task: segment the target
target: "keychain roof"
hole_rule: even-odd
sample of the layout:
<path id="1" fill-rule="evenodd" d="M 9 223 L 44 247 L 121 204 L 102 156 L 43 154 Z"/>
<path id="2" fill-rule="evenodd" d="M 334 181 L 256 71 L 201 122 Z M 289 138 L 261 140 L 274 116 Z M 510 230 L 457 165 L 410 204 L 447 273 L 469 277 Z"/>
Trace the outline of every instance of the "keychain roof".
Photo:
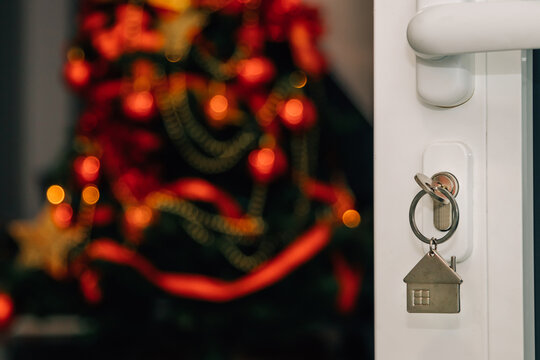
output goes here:
<path id="1" fill-rule="evenodd" d="M 403 281 L 407 283 L 430 283 L 453 284 L 460 284 L 464 281 L 461 278 L 446 262 L 436 251 L 432 250 L 426 254 L 406 276 Z"/>

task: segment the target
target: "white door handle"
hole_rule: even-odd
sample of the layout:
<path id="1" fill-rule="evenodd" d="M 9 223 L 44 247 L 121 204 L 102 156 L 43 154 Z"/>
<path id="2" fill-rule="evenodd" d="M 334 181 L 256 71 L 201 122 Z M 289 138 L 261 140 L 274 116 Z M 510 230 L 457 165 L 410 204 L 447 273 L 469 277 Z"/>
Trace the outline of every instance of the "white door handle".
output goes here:
<path id="1" fill-rule="evenodd" d="M 506 1 L 504 2 L 456 3 L 428 7 L 420 11 L 409 23 L 407 33 L 409 44 L 420 56 L 437 57 L 467 53 L 493 51 L 540 48 L 540 1 Z"/>
<path id="2" fill-rule="evenodd" d="M 408 23 L 407 36 L 410 46 L 415 50 L 417 57 L 417 88 L 420 96 L 424 101 L 432 105 L 447 107 L 457 106 L 465 102 L 471 97 L 474 90 L 473 73 L 473 58 L 467 53 L 495 51 L 540 48 L 540 1 L 505 1 L 499 2 L 457 3 L 428 6 L 420 10 Z"/>

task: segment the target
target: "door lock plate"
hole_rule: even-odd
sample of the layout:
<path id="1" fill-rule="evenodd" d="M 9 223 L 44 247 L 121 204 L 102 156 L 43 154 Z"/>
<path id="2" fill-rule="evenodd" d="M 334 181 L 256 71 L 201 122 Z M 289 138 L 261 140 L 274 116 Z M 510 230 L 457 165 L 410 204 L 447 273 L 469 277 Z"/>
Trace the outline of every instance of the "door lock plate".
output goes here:
<path id="1" fill-rule="evenodd" d="M 439 245 L 441 253 L 445 255 L 446 262 L 451 260 L 449 254 L 454 254 L 458 262 L 462 262 L 470 256 L 473 247 L 472 216 L 472 184 L 473 180 L 472 173 L 472 153 L 465 144 L 458 142 L 438 142 L 429 145 L 425 150 L 423 156 L 423 174 L 433 174 L 431 181 L 443 185 L 455 198 L 459 206 L 460 212 L 459 225 L 451 240 Z M 451 209 L 447 201 L 443 202 L 433 201 L 432 197 L 426 196 L 421 200 L 422 214 L 422 223 L 421 227 L 424 234 L 431 234 L 435 237 L 441 237 L 449 228 L 452 222 Z M 429 249 L 426 244 L 422 250 L 423 254 Z"/>

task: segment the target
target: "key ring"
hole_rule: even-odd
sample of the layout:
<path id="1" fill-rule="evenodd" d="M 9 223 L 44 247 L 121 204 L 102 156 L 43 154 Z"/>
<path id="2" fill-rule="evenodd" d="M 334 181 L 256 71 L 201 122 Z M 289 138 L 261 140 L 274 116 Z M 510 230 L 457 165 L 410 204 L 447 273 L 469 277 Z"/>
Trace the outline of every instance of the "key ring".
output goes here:
<path id="1" fill-rule="evenodd" d="M 434 237 L 430 239 L 429 248 L 430 248 L 429 253 L 432 257 L 434 254 L 434 253 L 437 249 L 437 241 Z"/>
<path id="2" fill-rule="evenodd" d="M 414 198 L 411 204 L 409 212 L 409 222 L 412 230 L 416 237 L 428 245 L 434 242 L 436 244 L 441 244 L 446 241 L 454 234 L 457 229 L 459 221 L 459 209 L 456 201 L 453 195 L 444 187 L 439 185 L 433 189 L 439 191 L 449 200 L 450 204 L 452 213 L 452 222 L 450 227 L 448 231 L 444 236 L 439 239 L 433 237 L 429 238 L 423 235 L 418 228 L 416 223 L 415 216 L 415 211 L 418 203 L 421 198 L 428 193 L 424 190 L 421 190 Z"/>

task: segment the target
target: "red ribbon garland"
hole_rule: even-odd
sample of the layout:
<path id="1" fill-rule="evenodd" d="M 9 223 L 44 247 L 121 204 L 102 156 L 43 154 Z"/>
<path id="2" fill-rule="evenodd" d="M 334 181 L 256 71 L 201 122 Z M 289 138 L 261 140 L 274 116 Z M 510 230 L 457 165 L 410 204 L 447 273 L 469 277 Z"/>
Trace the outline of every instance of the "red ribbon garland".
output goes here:
<path id="1" fill-rule="evenodd" d="M 332 226 L 327 222 L 318 222 L 304 233 L 272 259 L 262 264 L 250 273 L 238 279 L 231 281 L 224 281 L 220 279 L 202 275 L 179 273 L 173 273 L 163 272 L 157 269 L 143 257 L 135 252 L 109 239 L 100 239 L 93 242 L 87 247 L 87 255 L 94 260 L 103 260 L 131 267 L 137 271 L 149 281 L 166 292 L 176 296 L 215 302 L 227 302 L 254 293 L 279 281 L 314 256 L 330 242 Z"/>
<path id="2" fill-rule="evenodd" d="M 330 242 L 332 226 L 328 221 L 319 221 L 298 237 L 275 257 L 262 264 L 250 273 L 236 280 L 228 281 L 197 274 L 175 273 L 162 272 L 141 255 L 130 249 L 125 247 L 110 239 L 96 239 L 86 248 L 86 253 L 90 260 L 103 260 L 131 267 L 156 286 L 169 293 L 176 296 L 216 302 L 225 302 L 248 295 L 276 283 L 313 257 Z M 213 204 L 221 215 L 232 217 L 242 217 L 242 210 L 235 200 L 226 193 L 206 180 L 195 178 L 184 178 L 162 188 L 184 199 L 208 202 Z M 303 189 L 309 198 L 328 203 L 334 206 L 339 204 L 339 189 L 309 178 Z M 340 288 L 347 288 L 342 305 L 344 312 L 353 308 L 358 288 L 349 286 L 358 280 L 358 276 L 346 276 L 345 282 L 340 282 Z M 101 295 L 100 291 L 96 291 L 95 273 L 91 283 L 81 278 L 81 286 L 85 294 L 90 291 L 92 302 L 97 302 Z M 338 266 L 338 275 L 352 275 L 341 266 Z"/>
<path id="3" fill-rule="evenodd" d="M 355 308 L 363 278 L 363 271 L 350 265 L 342 254 L 337 252 L 332 255 L 332 261 L 334 269 L 334 273 L 338 284 L 338 294 L 336 300 L 337 307 L 342 314 L 347 314 L 352 312 Z"/>
<path id="4" fill-rule="evenodd" d="M 198 178 L 183 178 L 165 187 L 164 189 L 172 192 L 179 197 L 184 199 L 212 203 L 217 208 L 221 215 L 234 218 L 238 218 L 242 217 L 242 211 L 239 205 L 231 196 L 208 181 Z"/>

